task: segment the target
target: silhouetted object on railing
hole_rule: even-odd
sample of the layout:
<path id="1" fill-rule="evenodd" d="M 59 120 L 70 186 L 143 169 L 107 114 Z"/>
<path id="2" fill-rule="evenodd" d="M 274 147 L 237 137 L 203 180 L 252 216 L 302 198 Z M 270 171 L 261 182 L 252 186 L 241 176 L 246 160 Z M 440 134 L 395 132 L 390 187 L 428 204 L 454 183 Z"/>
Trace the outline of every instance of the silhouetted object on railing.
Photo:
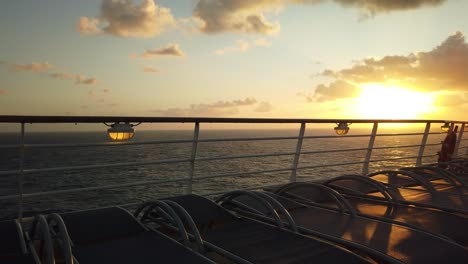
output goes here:
<path id="1" fill-rule="evenodd" d="M 451 160 L 454 152 L 457 139 L 457 134 L 458 126 L 455 126 L 454 130 L 449 130 L 447 134 L 447 135 L 442 143 L 441 151 L 437 153 L 439 154 L 438 162 L 441 163 L 452 161 Z M 447 166 L 441 164 L 440 166 L 442 167 Z"/>

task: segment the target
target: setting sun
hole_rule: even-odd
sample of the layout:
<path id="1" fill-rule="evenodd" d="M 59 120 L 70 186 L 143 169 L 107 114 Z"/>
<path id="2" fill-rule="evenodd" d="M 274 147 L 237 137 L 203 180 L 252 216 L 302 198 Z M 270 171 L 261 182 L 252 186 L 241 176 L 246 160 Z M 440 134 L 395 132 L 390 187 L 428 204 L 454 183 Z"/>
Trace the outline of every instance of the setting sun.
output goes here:
<path id="1" fill-rule="evenodd" d="M 358 99 L 361 118 L 395 119 L 410 119 L 421 118 L 425 114 L 434 112 L 433 103 L 434 100 L 433 95 L 426 93 L 422 93 L 399 87 L 392 86 L 390 87 L 380 84 L 371 83 L 373 84 L 366 84 L 361 86 L 362 90 L 359 98 Z"/>

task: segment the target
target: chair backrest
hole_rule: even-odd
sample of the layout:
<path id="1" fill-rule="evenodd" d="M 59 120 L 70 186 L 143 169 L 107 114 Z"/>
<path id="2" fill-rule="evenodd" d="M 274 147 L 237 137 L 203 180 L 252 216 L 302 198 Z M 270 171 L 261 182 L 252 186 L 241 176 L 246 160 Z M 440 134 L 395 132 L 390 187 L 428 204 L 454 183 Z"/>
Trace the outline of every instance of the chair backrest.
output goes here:
<path id="1" fill-rule="evenodd" d="M 166 200 L 172 200 L 180 205 L 189 213 L 193 220 L 197 225 L 203 225 L 210 224 L 214 222 L 221 222 L 233 220 L 234 216 L 229 213 L 223 208 L 209 199 L 196 195 L 182 195 L 184 196 L 171 197 Z"/>
<path id="2" fill-rule="evenodd" d="M 6 221 L 0 221 L 0 263 L 17 264 L 35 264 L 36 262 L 31 254 L 27 251 L 26 244 L 21 226 L 16 220 L 8 220 Z"/>
<path id="3" fill-rule="evenodd" d="M 24 240 L 15 220 L 9 220 L 5 221 L 0 221 L 0 256 L 6 256 L 13 255 L 18 256 L 23 254 L 22 247 L 22 242 Z"/>
<path id="4" fill-rule="evenodd" d="M 109 207 L 107 208 L 102 208 L 66 213 L 61 214 L 61 216 L 64 221 L 71 240 L 76 244 L 85 244 L 87 243 L 113 239 L 138 234 L 148 230 L 143 226 L 126 210 L 119 207 Z"/>

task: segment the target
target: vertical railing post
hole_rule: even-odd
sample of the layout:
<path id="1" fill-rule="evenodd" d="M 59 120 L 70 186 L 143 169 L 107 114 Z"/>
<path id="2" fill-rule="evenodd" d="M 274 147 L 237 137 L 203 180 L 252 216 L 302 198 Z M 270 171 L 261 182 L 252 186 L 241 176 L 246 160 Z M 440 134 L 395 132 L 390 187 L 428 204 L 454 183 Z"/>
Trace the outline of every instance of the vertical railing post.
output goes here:
<path id="1" fill-rule="evenodd" d="M 378 128 L 378 122 L 374 122 L 371 136 L 370 137 L 369 141 L 366 156 L 363 165 L 362 171 L 362 175 L 367 175 L 368 173 L 369 166 L 370 160 L 372 153 Z"/>
<path id="2" fill-rule="evenodd" d="M 430 132 L 431 124 L 430 122 L 427 122 L 426 125 L 423 137 L 422 136 L 421 144 L 419 150 L 418 156 L 416 162 L 415 166 L 421 166 L 422 164 L 422 159 L 424 155 L 425 150 L 425 146 L 426 146 L 429 133 Z"/>
<path id="3" fill-rule="evenodd" d="M 19 166 L 18 183 L 18 220 L 21 224 L 22 223 L 23 217 L 23 197 L 24 175 L 24 171 L 25 149 L 25 124 L 23 121 L 21 124 L 20 146 L 20 162 Z"/>
<path id="4" fill-rule="evenodd" d="M 190 160 L 189 176 L 188 183 L 186 191 L 186 194 L 190 194 L 192 193 L 192 189 L 193 179 L 195 168 L 195 161 L 197 153 L 198 142 L 199 138 L 199 130 L 200 126 L 198 121 L 195 124 L 192 144 L 192 148 Z"/>
<path id="5" fill-rule="evenodd" d="M 458 157 L 458 153 L 459 147 L 461 143 L 463 136 L 465 128 L 465 123 L 462 123 L 461 128 L 460 128 L 457 140 L 454 151 L 453 156 L 454 158 Z"/>
<path id="6" fill-rule="evenodd" d="M 291 169 L 290 182 L 296 182 L 297 170 L 298 165 L 300 157 L 303 141 L 305 132 L 306 124 L 305 122 L 302 122 L 301 125 L 298 138 L 295 155 L 293 161 Z"/>

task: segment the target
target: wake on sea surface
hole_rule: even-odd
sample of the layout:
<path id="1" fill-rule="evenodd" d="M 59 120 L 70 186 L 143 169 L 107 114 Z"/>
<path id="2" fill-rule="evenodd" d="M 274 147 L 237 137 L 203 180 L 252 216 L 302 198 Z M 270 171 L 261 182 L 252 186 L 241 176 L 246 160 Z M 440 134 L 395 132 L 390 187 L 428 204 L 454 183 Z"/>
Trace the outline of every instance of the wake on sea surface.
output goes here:
<path id="1" fill-rule="evenodd" d="M 192 143 L 179 143 L 177 144 L 135 145 L 104 147 L 40 148 L 27 149 L 25 153 L 24 168 L 31 169 L 101 164 L 106 163 L 184 159 L 190 159 Z M 190 162 L 179 163 L 77 170 L 65 170 L 28 174 L 24 175 L 24 193 L 29 193 L 101 186 L 152 180 L 164 180 L 188 177 Z M 89 208 L 110 205 L 132 203 L 152 199 L 183 194 L 186 189 L 187 181 L 179 182 L 90 191 L 82 191 L 78 193 L 47 196 L 24 197 L 24 210 L 26 215 L 40 212 L 63 211 Z M 246 155 L 251 154 L 291 153 L 296 151 L 297 139 L 280 140 L 217 142 L 202 142 L 198 144 L 197 158 Z M 295 155 L 276 156 L 208 161 L 199 161 L 195 163 L 194 178 L 220 174 L 290 168 Z M 285 171 L 193 181 L 193 193 L 206 194 L 243 188 L 285 183 L 289 181 L 290 171 Z M 95 143 L 107 141 L 105 133 L 99 132 L 38 132 L 26 134 L 26 143 L 32 144 L 85 143 Z M 369 138 L 353 137 L 342 137 L 329 139 L 304 139 L 302 152 L 311 152 L 327 150 L 362 148 L 368 148 Z M 298 166 L 311 166 L 327 164 L 349 163 L 363 161 L 367 150 L 344 152 L 302 154 Z M 199 138 L 296 137 L 298 130 L 206 130 L 201 132 Z M 297 181 L 308 181 L 346 174 L 361 173 L 362 164 L 301 169 L 297 171 Z M 193 136 L 193 131 L 139 131 L 133 140 L 138 141 L 170 140 L 181 139 L 190 140 Z M 418 156 L 419 146 L 394 149 L 375 149 L 372 154 L 372 160 Z M 376 138 L 375 147 L 386 146 L 417 145 L 421 143 L 421 136 L 389 136 Z M 19 170 L 20 156 L 18 148 L 9 148 L 1 150 L 0 159 L 0 171 Z M 18 190 L 17 175 L 0 175 L 0 196 L 17 194 Z M 392 169 L 415 164 L 415 158 L 371 163 L 369 172 L 385 169 Z M 17 209 L 18 199 L 0 200 L 0 218 L 13 218 Z M 0 145 L 9 144 L 19 144 L 19 134 L 5 133 L 0 138 Z M 435 154 L 441 146 L 426 147 L 426 155 Z M 440 143 L 443 135 L 430 136 L 428 143 Z M 318 130 L 305 135 L 330 134 L 329 130 Z M 425 158 L 424 163 L 434 162 L 437 157 Z"/>

